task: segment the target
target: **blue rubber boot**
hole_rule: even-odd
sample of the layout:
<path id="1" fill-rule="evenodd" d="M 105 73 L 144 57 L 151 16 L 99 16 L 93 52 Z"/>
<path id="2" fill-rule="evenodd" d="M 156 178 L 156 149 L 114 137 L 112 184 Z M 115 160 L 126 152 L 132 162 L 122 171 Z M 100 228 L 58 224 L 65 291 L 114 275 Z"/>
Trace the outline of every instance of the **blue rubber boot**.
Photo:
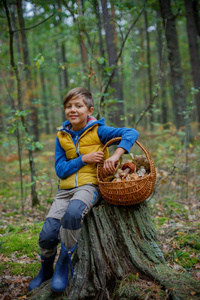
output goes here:
<path id="1" fill-rule="evenodd" d="M 41 268 L 38 274 L 31 282 L 28 287 L 29 292 L 30 291 L 36 288 L 40 287 L 41 284 L 45 281 L 51 278 L 52 278 L 53 274 L 53 264 L 55 259 L 56 253 L 54 255 L 48 258 L 41 255 Z"/>
<path id="2" fill-rule="evenodd" d="M 68 284 L 68 263 L 70 266 L 72 275 L 73 277 L 73 271 L 71 259 L 71 256 L 74 252 L 76 248 L 77 244 L 75 245 L 73 249 L 69 250 L 65 248 L 64 244 L 61 241 L 61 249 L 59 257 L 57 262 L 56 265 L 53 277 L 51 281 L 51 290 L 55 292 L 60 293 L 64 292 Z"/>

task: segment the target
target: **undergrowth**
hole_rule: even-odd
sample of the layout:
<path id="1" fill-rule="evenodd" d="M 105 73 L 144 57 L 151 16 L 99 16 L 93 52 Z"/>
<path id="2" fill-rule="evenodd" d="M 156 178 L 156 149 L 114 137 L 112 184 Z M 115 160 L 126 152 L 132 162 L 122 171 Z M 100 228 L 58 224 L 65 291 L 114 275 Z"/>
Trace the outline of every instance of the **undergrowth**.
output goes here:
<path id="1" fill-rule="evenodd" d="M 155 133 L 145 133 L 146 139 L 140 138 L 140 142 L 148 149 L 155 163 L 157 174 L 157 180 L 154 194 L 148 200 L 158 237 L 158 244 L 164 254 L 167 264 L 174 270 L 198 280 L 200 279 L 200 213 L 199 209 L 200 187 L 200 165 L 199 160 L 200 146 L 199 137 L 186 149 L 184 145 L 182 135 L 172 130 L 165 130 L 160 129 Z M 22 201 L 20 191 L 19 165 L 16 157 L 17 149 L 12 142 L 11 151 L 4 147 L 2 151 L 0 172 L 2 180 L 0 182 L 1 217 L 0 224 L 0 275 L 5 281 L 5 276 L 28 276 L 33 277 L 38 273 L 40 266 L 40 256 L 38 242 L 39 233 L 46 215 L 57 189 L 57 179 L 54 169 L 54 154 L 55 136 L 46 139 L 43 150 L 34 152 L 37 178 L 37 190 L 41 205 L 32 209 L 31 204 L 31 183 L 28 164 L 27 153 L 23 152 L 23 159 L 22 163 L 23 169 L 24 197 L 24 211 L 22 215 Z M 128 299 L 126 295 L 135 295 L 133 299 L 167 299 L 169 292 L 152 282 L 143 281 L 134 274 L 130 274 L 118 284 L 118 288 L 115 291 L 113 299 Z M 142 154 L 134 145 L 131 152 L 135 154 Z M 15 156 L 9 156 L 7 152 L 13 152 Z"/>

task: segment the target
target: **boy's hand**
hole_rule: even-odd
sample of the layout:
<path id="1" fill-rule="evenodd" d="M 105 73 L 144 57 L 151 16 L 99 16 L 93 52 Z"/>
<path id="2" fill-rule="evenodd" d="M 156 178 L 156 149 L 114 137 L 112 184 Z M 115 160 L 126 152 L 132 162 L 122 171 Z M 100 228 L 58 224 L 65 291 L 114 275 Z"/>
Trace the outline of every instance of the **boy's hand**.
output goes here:
<path id="1" fill-rule="evenodd" d="M 113 155 L 104 161 L 103 167 L 106 173 L 109 174 L 113 174 L 115 172 L 117 163 L 119 159 L 119 157 L 117 155 L 113 154 Z"/>
<path id="2" fill-rule="evenodd" d="M 113 174 L 114 173 L 116 169 L 117 163 L 121 156 L 125 153 L 125 149 L 124 149 L 120 147 L 118 147 L 112 156 L 105 160 L 103 165 L 103 169 L 104 168 L 106 173 L 109 175 L 109 174 Z"/>
<path id="3" fill-rule="evenodd" d="M 82 157 L 82 161 L 85 163 L 96 163 L 101 162 L 104 156 L 104 152 L 100 152 L 101 151 L 97 152 L 93 152 L 86 154 L 85 153 Z"/>

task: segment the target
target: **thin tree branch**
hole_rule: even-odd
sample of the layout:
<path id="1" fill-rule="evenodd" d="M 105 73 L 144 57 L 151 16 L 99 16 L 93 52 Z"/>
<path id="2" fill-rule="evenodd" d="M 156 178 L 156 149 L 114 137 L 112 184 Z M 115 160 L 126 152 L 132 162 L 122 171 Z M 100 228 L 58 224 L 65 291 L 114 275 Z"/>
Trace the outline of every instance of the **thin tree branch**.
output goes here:
<path id="1" fill-rule="evenodd" d="M 98 119 L 100 116 L 101 106 L 103 105 L 105 94 L 107 91 L 111 83 L 117 67 L 117 64 L 119 60 L 121 57 L 126 41 L 131 31 L 139 19 L 145 7 L 146 1 L 146 0 L 145 1 L 143 7 L 137 17 L 129 28 L 122 43 L 121 48 L 116 60 L 115 65 L 113 68 L 111 75 L 110 75 L 107 83 L 105 87 L 101 97 L 99 101 L 98 115 Z"/>
<path id="2" fill-rule="evenodd" d="M 0 71 L 1 77 L 6 90 L 9 97 L 12 102 L 14 103 L 14 99 L 10 93 L 10 92 L 7 85 L 6 81 L 3 75 L 1 69 Z M 18 109 L 15 107 L 13 107 L 13 109 Z"/>
<path id="3" fill-rule="evenodd" d="M 47 18 L 37 24 L 30 27 L 24 28 L 16 29 L 12 31 L 14 33 L 19 31 L 28 30 L 35 28 L 42 24 L 48 20 L 56 14 L 56 12 L 55 12 Z"/>

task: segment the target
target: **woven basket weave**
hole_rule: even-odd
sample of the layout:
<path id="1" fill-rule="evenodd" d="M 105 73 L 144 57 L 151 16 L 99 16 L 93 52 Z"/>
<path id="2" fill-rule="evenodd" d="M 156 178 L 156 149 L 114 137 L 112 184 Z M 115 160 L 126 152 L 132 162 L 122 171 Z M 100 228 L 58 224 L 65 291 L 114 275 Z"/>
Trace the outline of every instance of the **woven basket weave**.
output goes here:
<path id="1" fill-rule="evenodd" d="M 123 205 L 125 206 L 130 205 L 137 204 L 147 199 L 153 192 L 155 184 L 156 178 L 156 173 L 154 163 L 150 154 L 148 151 L 140 142 L 136 141 L 136 144 L 142 149 L 146 156 L 149 162 L 150 166 L 150 173 L 146 176 L 140 179 L 134 180 L 130 180 L 118 182 L 105 182 L 101 181 L 99 175 L 100 175 L 100 171 L 103 166 L 103 161 L 97 164 L 97 175 L 98 185 L 101 192 L 102 196 L 105 200 L 111 204 L 118 205 Z M 121 141 L 121 136 L 113 139 L 106 143 L 103 149 L 103 153 L 105 151 L 106 147 L 117 141 Z"/>

